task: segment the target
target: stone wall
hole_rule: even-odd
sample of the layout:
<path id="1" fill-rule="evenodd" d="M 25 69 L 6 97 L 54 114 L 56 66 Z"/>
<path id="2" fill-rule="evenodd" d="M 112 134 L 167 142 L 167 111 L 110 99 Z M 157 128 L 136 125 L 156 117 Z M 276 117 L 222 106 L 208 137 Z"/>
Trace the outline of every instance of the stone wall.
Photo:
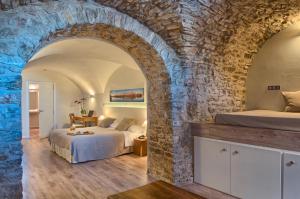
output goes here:
<path id="1" fill-rule="evenodd" d="M 0 73 L 1 77 L 0 84 L 0 115 L 6 123 L 1 126 L 0 133 L 4 135 L 4 141 L 8 145 L 0 150 L 0 184 L 18 188 L 21 170 L 19 163 L 21 155 L 20 146 L 20 128 L 18 124 L 11 129 L 11 123 L 19 122 L 20 106 L 20 72 L 30 56 L 46 43 L 72 36 L 95 37 L 109 40 L 127 50 L 138 62 L 150 82 L 150 92 L 156 94 L 149 106 L 150 128 L 150 145 L 149 172 L 159 178 L 177 183 L 188 182 L 192 180 L 192 168 L 191 137 L 187 130 L 187 121 L 209 121 L 213 119 L 216 113 L 243 110 L 245 106 L 245 85 L 248 70 L 251 65 L 253 56 L 266 41 L 275 34 L 291 24 L 300 20 L 300 12 L 298 0 L 242 0 L 238 1 L 222 0 L 149 0 L 145 1 L 133 0 L 122 0 L 68 1 L 2 0 L 0 3 L 0 8 L 8 11 L 0 11 Z M 14 161 L 14 165 L 9 172 L 4 173 L 9 161 Z M 113 9 L 105 8 L 101 5 L 112 7 Z M 12 138 L 15 140 L 5 141 Z"/>
<path id="2" fill-rule="evenodd" d="M 162 38 L 134 19 L 111 8 L 105 7 L 95 3 L 72 1 L 54 1 L 48 4 L 39 2 L 29 6 L 24 6 L 9 10 L 0 12 L 0 50 L 1 76 L 0 113 L 2 121 L 0 128 L 1 136 L 0 161 L 0 198 L 19 198 L 22 190 L 21 179 L 22 170 L 20 165 L 22 152 L 21 145 L 21 115 L 20 111 L 21 91 L 21 70 L 35 53 L 44 46 L 55 41 L 71 37 L 88 37 L 108 40 L 126 50 L 137 62 L 148 81 L 149 92 L 148 103 L 149 123 L 148 127 L 149 145 L 148 171 L 151 176 L 173 183 L 183 183 L 192 181 L 192 162 L 191 137 L 186 130 L 187 126 L 183 121 L 186 116 L 185 105 L 187 100 L 183 82 L 185 71 L 180 60 L 174 50 L 168 46 Z"/>
<path id="3" fill-rule="evenodd" d="M 228 1 L 224 0 L 218 1 L 211 0 L 205 1 L 181 1 L 182 9 L 182 16 L 183 20 L 188 18 L 187 25 L 183 24 L 184 28 L 184 32 L 190 32 L 182 35 L 190 41 L 188 47 L 184 47 L 184 52 L 187 58 L 187 63 L 192 68 L 193 74 L 185 79 L 189 79 L 191 84 L 189 93 L 191 101 L 188 104 L 189 119 L 193 121 L 203 121 L 212 120 L 216 113 L 225 112 L 237 111 L 245 109 L 245 84 L 247 77 L 248 70 L 252 63 L 253 56 L 257 53 L 259 49 L 268 39 L 281 30 L 300 19 L 299 4 L 294 0 L 286 1 L 282 0 L 274 1 L 259 0 L 253 1 Z"/>
<path id="4" fill-rule="evenodd" d="M 211 121 L 217 113 L 236 111 L 245 109 L 245 85 L 248 69 L 252 62 L 253 55 L 257 52 L 264 42 L 275 34 L 289 25 L 299 20 L 299 0 L 280 0 L 276 1 L 262 0 L 253 0 L 236 1 L 222 0 L 218 1 L 212 0 L 169 0 L 165 1 L 157 0 L 140 1 L 136 0 L 96 0 L 97 3 L 112 7 L 138 20 L 162 37 L 167 44 L 174 49 L 182 60 L 182 64 L 185 71 L 185 86 L 187 87 L 189 102 L 187 105 L 187 116 L 186 121 Z M 8 9 L 27 4 L 32 1 L 9 0 L 2 3 L 2 9 Z"/>

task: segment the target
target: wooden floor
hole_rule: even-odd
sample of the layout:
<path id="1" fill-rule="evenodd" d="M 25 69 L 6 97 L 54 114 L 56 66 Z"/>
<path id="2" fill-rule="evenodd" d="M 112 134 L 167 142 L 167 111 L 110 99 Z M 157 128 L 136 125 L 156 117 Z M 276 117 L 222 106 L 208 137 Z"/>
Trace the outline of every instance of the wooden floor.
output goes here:
<path id="1" fill-rule="evenodd" d="M 126 155 L 106 160 L 101 160 L 78 164 L 70 164 L 52 152 L 51 151 L 47 140 L 31 139 L 29 140 L 23 140 L 24 153 L 23 160 L 23 191 L 24 199 L 73 199 L 103 199 L 110 195 L 125 191 L 153 182 L 153 178 L 147 176 L 146 172 L 147 164 L 147 158 L 133 155 Z M 231 197 L 196 184 L 192 184 L 182 187 L 188 190 L 205 197 L 209 199 L 233 199 Z"/>

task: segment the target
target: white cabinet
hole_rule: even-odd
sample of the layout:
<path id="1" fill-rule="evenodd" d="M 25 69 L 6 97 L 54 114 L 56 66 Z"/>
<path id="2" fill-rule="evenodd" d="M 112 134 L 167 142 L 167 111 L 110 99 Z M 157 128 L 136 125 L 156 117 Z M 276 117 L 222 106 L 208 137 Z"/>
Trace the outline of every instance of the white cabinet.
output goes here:
<path id="1" fill-rule="evenodd" d="M 229 182 L 230 178 L 230 145 L 220 142 L 214 141 L 204 140 L 199 137 L 195 137 L 194 142 L 195 159 L 194 157 L 195 164 L 194 171 L 195 173 L 194 178 L 197 183 L 210 187 L 214 188 L 223 192 L 228 193 L 230 192 L 230 186 Z"/>
<path id="2" fill-rule="evenodd" d="M 195 182 L 244 199 L 281 199 L 281 162 L 282 152 L 279 150 L 253 146 L 199 137 L 195 137 L 194 142 L 194 174 Z"/>
<path id="3" fill-rule="evenodd" d="M 283 162 L 283 199 L 293 199 L 300 198 L 300 153 L 292 153 L 286 152 L 284 153 Z"/>
<path id="4" fill-rule="evenodd" d="M 281 199 L 281 153 L 280 151 L 264 149 L 265 148 L 259 148 L 252 146 L 243 146 L 232 144 L 231 147 L 231 194 L 240 198 L 247 199 Z"/>

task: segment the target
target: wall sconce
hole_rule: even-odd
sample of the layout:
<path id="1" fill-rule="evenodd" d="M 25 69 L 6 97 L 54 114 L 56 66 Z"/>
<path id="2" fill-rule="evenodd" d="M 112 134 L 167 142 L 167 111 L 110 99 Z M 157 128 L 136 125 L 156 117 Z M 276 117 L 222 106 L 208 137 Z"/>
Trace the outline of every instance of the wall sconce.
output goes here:
<path id="1" fill-rule="evenodd" d="M 101 121 L 101 120 L 105 119 L 105 116 L 104 115 L 100 115 L 98 119 Z"/>

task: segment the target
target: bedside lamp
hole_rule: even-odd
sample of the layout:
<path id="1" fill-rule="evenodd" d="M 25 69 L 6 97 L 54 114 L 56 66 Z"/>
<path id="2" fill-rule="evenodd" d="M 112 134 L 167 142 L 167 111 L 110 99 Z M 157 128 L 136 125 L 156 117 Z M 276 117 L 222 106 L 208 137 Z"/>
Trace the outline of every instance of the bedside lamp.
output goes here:
<path id="1" fill-rule="evenodd" d="M 143 128 L 146 128 L 147 126 L 147 120 L 145 120 L 142 125 Z"/>
<path id="2" fill-rule="evenodd" d="M 144 127 L 144 131 L 143 135 L 146 136 L 147 132 L 147 120 L 145 120 L 142 125 L 143 129 Z"/>

